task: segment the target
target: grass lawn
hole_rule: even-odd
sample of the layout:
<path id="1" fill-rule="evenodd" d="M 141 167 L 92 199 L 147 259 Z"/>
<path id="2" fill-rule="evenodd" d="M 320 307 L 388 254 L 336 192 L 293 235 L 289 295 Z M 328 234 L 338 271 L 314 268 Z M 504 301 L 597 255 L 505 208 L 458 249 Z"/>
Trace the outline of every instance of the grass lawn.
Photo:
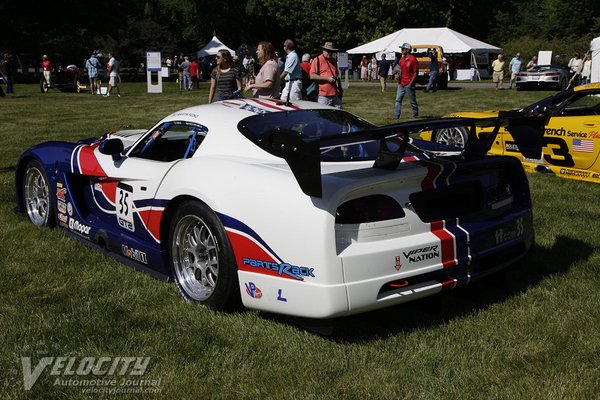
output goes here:
<path id="1" fill-rule="evenodd" d="M 54 92 L 42 95 L 36 85 L 16 85 L 17 94 L 0 99 L 0 338 L 0 399 L 158 398 L 181 399 L 227 398 L 320 399 L 600 399 L 600 186 L 543 175 L 529 175 L 534 203 L 535 247 L 519 267 L 477 284 L 429 299 L 334 321 L 332 335 L 324 336 L 298 326 L 298 321 L 252 311 L 231 314 L 217 313 L 184 302 L 174 285 L 165 284 L 108 258 L 54 230 L 34 228 L 25 217 L 15 215 L 14 165 L 19 154 L 29 146 L 47 140 L 74 140 L 129 126 L 146 128 L 171 111 L 207 101 L 208 91 L 205 83 L 199 91 L 181 92 L 173 82 L 165 84 L 164 94 L 146 94 L 144 84 L 123 84 L 123 98 Z M 43 357 L 76 357 L 78 364 L 84 357 L 151 357 L 144 376 L 127 378 L 155 380 L 154 386 L 142 387 L 146 392 L 87 394 L 76 384 L 60 385 L 70 377 L 45 369 L 31 390 L 24 389 L 21 357 L 31 357 L 32 371 Z M 438 116 L 455 111 L 521 107 L 551 93 L 468 88 L 417 94 L 421 116 Z M 392 123 L 394 90 L 381 94 L 378 87 L 350 87 L 345 93 L 345 108 L 378 124 Z M 409 105 L 405 101 L 403 115 L 410 116 Z M 117 374 L 117 390 L 125 391 Z M 72 380 L 95 378 L 75 375 Z"/>

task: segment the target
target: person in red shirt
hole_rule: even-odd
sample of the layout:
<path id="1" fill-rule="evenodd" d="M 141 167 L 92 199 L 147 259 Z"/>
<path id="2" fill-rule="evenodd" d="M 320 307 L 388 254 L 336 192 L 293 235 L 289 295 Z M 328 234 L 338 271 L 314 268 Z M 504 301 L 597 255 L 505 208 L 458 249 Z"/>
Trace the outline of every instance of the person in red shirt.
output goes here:
<path id="1" fill-rule="evenodd" d="M 47 55 L 43 55 L 41 65 L 43 73 L 44 78 L 46 81 L 48 87 L 51 86 L 51 79 L 52 63 L 50 59 L 49 59 Z"/>
<path id="2" fill-rule="evenodd" d="M 342 108 L 341 90 L 338 74 L 338 70 L 336 56 L 338 49 L 335 48 L 333 42 L 326 42 L 322 47 L 322 54 L 312 60 L 310 71 L 310 79 L 317 82 L 319 87 L 318 94 L 318 103 L 333 106 L 337 108 Z"/>
<path id="3" fill-rule="evenodd" d="M 310 60 L 310 54 L 306 53 L 302 55 L 302 62 L 301 60 L 300 66 L 303 72 L 303 74 L 305 74 L 308 76 L 310 76 L 310 69 L 311 65 Z"/>
<path id="4" fill-rule="evenodd" d="M 410 54 L 412 47 L 409 43 L 404 43 L 401 47 L 402 54 L 400 60 L 401 73 L 395 101 L 395 109 L 392 117 L 399 120 L 401 113 L 401 107 L 404 96 L 408 95 L 411 105 L 413 118 L 417 118 L 419 114 L 418 106 L 416 98 L 415 85 L 418 72 L 418 62 L 414 56 Z"/>
<path id="5" fill-rule="evenodd" d="M 190 68 L 190 72 L 191 78 L 190 88 L 191 90 L 194 86 L 197 90 L 199 87 L 199 67 L 198 63 L 195 58 L 191 60 Z"/>

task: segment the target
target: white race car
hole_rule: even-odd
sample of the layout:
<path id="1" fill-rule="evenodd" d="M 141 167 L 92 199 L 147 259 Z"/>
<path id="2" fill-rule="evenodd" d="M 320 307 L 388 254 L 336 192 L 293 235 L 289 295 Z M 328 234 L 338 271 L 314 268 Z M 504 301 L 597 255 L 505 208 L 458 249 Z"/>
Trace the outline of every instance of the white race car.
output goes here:
<path id="1" fill-rule="evenodd" d="M 519 160 L 513 157 L 485 155 L 490 143 L 470 139 L 468 149 L 449 151 L 441 145 L 409 138 L 409 134 L 425 129 L 488 124 L 520 130 L 519 118 L 418 120 L 379 128 L 349 113 L 310 102 L 284 103 L 278 100 L 240 99 L 192 107 L 173 113 L 148 130 L 123 130 L 74 143 L 50 141 L 30 148 L 20 156 L 16 170 L 17 208 L 37 226 L 55 225 L 67 234 L 105 251 L 116 258 L 165 280 L 173 279 L 185 298 L 218 309 L 227 309 L 241 300 L 247 308 L 312 318 L 338 317 L 393 305 L 448 290 L 516 262 L 526 254 L 533 242 L 531 203 L 527 180 Z"/>

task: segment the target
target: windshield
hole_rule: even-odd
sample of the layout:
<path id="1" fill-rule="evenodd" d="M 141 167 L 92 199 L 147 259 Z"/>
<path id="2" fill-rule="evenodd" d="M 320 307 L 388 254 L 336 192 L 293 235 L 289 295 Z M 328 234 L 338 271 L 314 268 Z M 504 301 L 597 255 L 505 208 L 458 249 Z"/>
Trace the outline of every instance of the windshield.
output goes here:
<path id="1" fill-rule="evenodd" d="M 374 125 L 360 118 L 342 110 L 320 109 L 322 110 L 304 110 L 263 114 L 249 117 L 239 123 L 238 128 L 246 137 L 268 152 L 272 153 L 267 139 L 275 132 L 284 132 L 293 135 L 298 134 L 304 139 L 315 139 L 372 129 Z M 374 159 L 379 151 L 379 141 L 336 146 L 322 150 L 321 155 L 321 161 L 346 161 Z"/>

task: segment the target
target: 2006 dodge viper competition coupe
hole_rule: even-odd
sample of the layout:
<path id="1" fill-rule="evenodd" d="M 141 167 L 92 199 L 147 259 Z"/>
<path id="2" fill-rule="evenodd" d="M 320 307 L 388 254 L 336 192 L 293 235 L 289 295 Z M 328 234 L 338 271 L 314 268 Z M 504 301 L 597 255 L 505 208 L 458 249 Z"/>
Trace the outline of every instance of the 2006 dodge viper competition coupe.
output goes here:
<path id="1" fill-rule="evenodd" d="M 239 99 L 192 107 L 170 114 L 150 129 L 112 132 L 75 143 L 52 141 L 33 146 L 20 156 L 16 170 L 17 210 L 38 226 L 53 226 L 127 264 L 176 283 L 185 299 L 217 309 L 228 309 L 241 301 L 245 307 L 283 314 L 314 318 L 337 317 L 385 307 L 445 291 L 520 261 L 533 243 L 532 208 L 527 178 L 517 157 L 486 155 L 499 129 L 508 128 L 526 157 L 539 157 L 545 119 L 511 112 L 485 119 L 456 118 L 420 120 L 379 127 L 347 112 L 310 102 L 287 103 L 264 99 Z M 463 150 L 410 137 L 420 131 L 468 126 L 492 128 L 493 135 L 471 140 Z"/>

